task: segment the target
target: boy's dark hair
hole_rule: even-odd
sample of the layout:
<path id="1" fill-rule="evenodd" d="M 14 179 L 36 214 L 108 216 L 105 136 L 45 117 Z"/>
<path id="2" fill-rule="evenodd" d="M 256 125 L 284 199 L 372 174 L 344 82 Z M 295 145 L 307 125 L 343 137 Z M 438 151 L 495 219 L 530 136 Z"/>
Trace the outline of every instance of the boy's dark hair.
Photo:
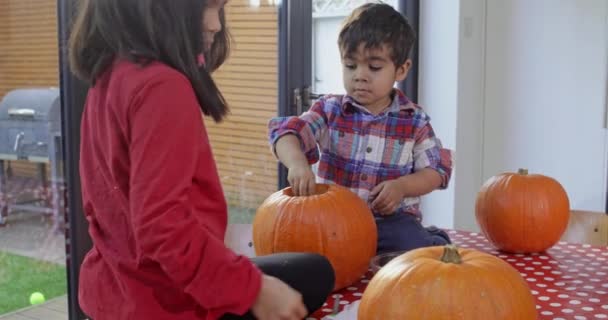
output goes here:
<path id="1" fill-rule="evenodd" d="M 355 9 L 351 14 L 343 23 L 338 39 L 338 43 L 342 57 L 350 55 L 357 51 L 360 44 L 364 43 L 366 48 L 378 48 L 385 44 L 390 50 L 393 63 L 397 66 L 403 65 L 408 58 L 416 38 L 414 30 L 405 17 L 388 4 L 379 2 L 377 3 L 367 3 Z"/>
<path id="2" fill-rule="evenodd" d="M 221 121 L 228 111 L 227 103 L 209 74 L 215 70 L 225 61 L 229 53 L 230 36 L 226 29 L 223 8 L 220 14 L 222 30 L 216 34 L 212 48 L 205 55 L 206 66 L 200 67 L 196 56 L 203 52 L 203 37 L 202 22 L 204 10 L 210 1 L 219 0 L 83 0 L 69 40 L 69 60 L 72 71 L 80 78 L 94 85 L 99 76 L 109 67 L 116 58 L 124 58 L 143 66 L 152 61 L 159 61 L 179 71 L 189 79 L 196 94 L 200 107 L 204 113 L 211 116 L 217 122 Z"/>

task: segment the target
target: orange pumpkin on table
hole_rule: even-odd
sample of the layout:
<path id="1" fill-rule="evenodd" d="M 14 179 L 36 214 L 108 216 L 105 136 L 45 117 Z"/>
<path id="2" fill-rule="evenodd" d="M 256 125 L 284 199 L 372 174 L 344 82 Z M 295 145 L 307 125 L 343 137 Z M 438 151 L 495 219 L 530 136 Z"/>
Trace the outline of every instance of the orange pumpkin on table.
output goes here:
<path id="1" fill-rule="evenodd" d="M 527 284 L 518 271 L 499 258 L 476 250 L 457 248 L 452 245 L 414 249 L 393 259 L 376 273 L 365 290 L 358 309 L 358 320 L 446 320 L 537 320 L 536 303 Z"/>
<path id="2" fill-rule="evenodd" d="M 335 185 L 317 184 L 315 194 L 310 196 L 294 196 L 290 187 L 271 194 L 257 210 L 253 223 L 253 244 L 257 256 L 283 252 L 307 252 L 320 254 L 328 258 L 336 274 L 335 290 L 343 288 L 357 281 L 368 270 L 370 260 L 376 254 L 377 238 L 377 231 L 373 215 L 365 202 L 347 188 Z"/>
<path id="3" fill-rule="evenodd" d="M 559 182 L 550 177 L 538 174 L 528 174 L 527 169 L 521 169 L 516 173 L 504 173 L 493 177 L 486 181 L 478 193 L 475 210 L 477 223 L 488 240 L 497 248 L 506 252 L 523 253 L 542 252 L 556 244 L 565 231 L 568 223 L 570 213 L 569 200 L 566 192 Z"/>

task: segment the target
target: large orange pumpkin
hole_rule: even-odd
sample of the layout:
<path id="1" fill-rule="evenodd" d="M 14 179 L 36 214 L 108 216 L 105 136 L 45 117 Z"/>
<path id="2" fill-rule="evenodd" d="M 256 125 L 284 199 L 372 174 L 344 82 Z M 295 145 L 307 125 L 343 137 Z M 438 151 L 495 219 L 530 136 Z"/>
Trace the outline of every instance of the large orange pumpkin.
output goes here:
<path id="1" fill-rule="evenodd" d="M 256 254 L 261 255 L 284 252 L 306 252 L 317 253 L 327 257 L 336 273 L 335 290 L 340 289 L 357 281 L 368 269 L 370 260 L 376 254 L 377 238 L 377 231 L 374 218 L 367 204 L 355 194 L 346 188 L 335 185 L 317 184 L 315 194 L 310 196 L 294 196 L 291 188 L 286 188 L 274 193 L 265 200 L 257 210 L 253 223 L 253 243 Z"/>
<path id="2" fill-rule="evenodd" d="M 393 259 L 376 273 L 365 290 L 358 311 L 358 320 L 386 320 L 390 319 L 409 320 L 525 320 L 536 320 L 537 316 L 535 300 L 526 282 L 516 270 L 507 263 L 496 257 L 476 250 L 456 248 L 454 245 L 417 248 Z"/>
<path id="3" fill-rule="evenodd" d="M 507 252 L 524 253 L 541 252 L 551 247 L 561 238 L 568 224 L 570 211 L 568 195 L 559 182 L 550 177 L 538 174 L 528 174 L 527 169 L 521 169 L 516 173 L 506 173 L 491 177 L 481 188 L 476 199 L 476 219 L 480 228 L 491 243 L 499 249 Z"/>

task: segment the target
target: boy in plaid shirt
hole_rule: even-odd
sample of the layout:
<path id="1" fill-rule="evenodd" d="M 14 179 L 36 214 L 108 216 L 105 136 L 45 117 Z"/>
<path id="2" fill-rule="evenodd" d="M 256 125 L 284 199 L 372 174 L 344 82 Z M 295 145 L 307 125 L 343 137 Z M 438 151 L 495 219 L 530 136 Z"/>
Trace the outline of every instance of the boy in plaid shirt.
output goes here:
<path id="1" fill-rule="evenodd" d="M 343 80 L 347 95 L 327 95 L 318 100 L 309 110 L 298 117 L 273 118 L 269 124 L 269 138 L 276 156 L 288 169 L 288 180 L 295 195 L 305 196 L 314 193 L 315 183 L 333 183 L 347 187 L 368 203 L 375 217 L 378 230 L 378 252 L 410 250 L 415 248 L 450 243 L 449 238 L 445 232 L 434 227 L 426 228 L 421 225 L 420 196 L 439 188 L 447 188 L 452 168 L 451 152 L 443 148 L 439 139 L 435 136 L 427 115 L 422 108 L 411 101 L 399 90 L 393 87 L 394 83 L 405 79 L 412 63 L 408 57 L 415 40 L 414 32 L 405 17 L 388 5 L 380 3 L 367 3 L 356 9 L 344 22 L 338 41 L 343 67 Z M 310 165 L 317 163 L 316 177 Z"/>

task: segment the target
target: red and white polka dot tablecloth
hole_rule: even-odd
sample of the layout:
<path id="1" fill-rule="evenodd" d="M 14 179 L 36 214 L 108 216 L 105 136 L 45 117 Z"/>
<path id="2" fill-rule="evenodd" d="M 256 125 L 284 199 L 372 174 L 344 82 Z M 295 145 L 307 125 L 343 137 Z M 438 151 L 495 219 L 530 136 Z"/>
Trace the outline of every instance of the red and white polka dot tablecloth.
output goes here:
<path id="1" fill-rule="evenodd" d="M 495 255 L 506 261 L 519 271 L 526 280 L 536 300 L 540 320 L 585 320 L 608 319 L 608 247 L 600 247 L 588 245 L 560 242 L 545 253 L 537 254 L 508 254 L 497 251 L 486 239 L 482 234 L 459 231 L 448 231 L 454 243 L 458 246 L 465 248 L 471 248 Z M 339 312 L 346 306 L 360 299 L 371 276 L 369 272 L 359 282 L 332 295 L 321 309 L 316 312 L 310 319 L 320 319 L 333 313 L 336 308 Z"/>

